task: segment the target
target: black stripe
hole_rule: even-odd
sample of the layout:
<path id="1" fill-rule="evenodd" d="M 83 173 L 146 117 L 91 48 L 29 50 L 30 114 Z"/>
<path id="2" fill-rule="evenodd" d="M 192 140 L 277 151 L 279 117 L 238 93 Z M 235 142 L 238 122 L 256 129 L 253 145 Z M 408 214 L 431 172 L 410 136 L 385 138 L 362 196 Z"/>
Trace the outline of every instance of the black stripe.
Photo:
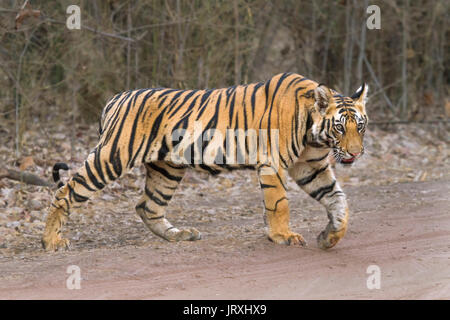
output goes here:
<path id="1" fill-rule="evenodd" d="M 298 158 L 299 156 L 299 155 L 296 144 L 295 142 L 296 142 L 297 131 L 295 129 L 295 125 L 296 119 L 292 119 L 291 128 L 292 128 L 291 133 L 291 148 L 293 152 L 295 157 Z"/>
<path id="2" fill-rule="evenodd" d="M 122 118 L 121 124 L 117 130 L 110 152 L 110 162 L 113 163 L 113 168 L 115 171 L 118 177 L 121 176 L 122 170 L 122 166 L 120 162 L 120 156 L 117 147 L 119 140 L 121 139 L 123 127 L 127 118 L 127 116 L 130 110 L 134 104 L 132 101 L 136 99 L 137 95 L 133 98 L 135 99 L 130 99 L 130 100 L 127 105 L 127 108 Z"/>
<path id="3" fill-rule="evenodd" d="M 343 191 L 338 190 L 334 192 L 327 197 L 331 197 L 330 198 L 332 197 L 336 195 L 336 194 L 345 195 Z"/>
<path id="4" fill-rule="evenodd" d="M 109 112 L 112 107 L 122 94 L 123 93 L 119 93 L 117 94 L 111 99 L 109 101 L 105 107 L 104 115 L 105 113 L 105 115 Z"/>
<path id="5" fill-rule="evenodd" d="M 208 172 L 213 175 L 217 175 L 218 174 L 222 172 L 219 170 L 217 170 L 209 166 L 204 164 L 200 164 L 199 167 L 204 170 Z"/>
<path id="6" fill-rule="evenodd" d="M 94 167 L 98 174 L 103 184 L 106 184 L 106 180 L 104 175 L 103 172 L 100 160 L 101 160 L 100 151 L 101 151 L 101 147 L 100 146 L 96 149 L 95 154 L 94 163 Z"/>
<path id="7" fill-rule="evenodd" d="M 307 118 L 306 127 L 306 131 L 307 131 L 311 128 L 313 124 L 313 120 L 310 113 L 308 113 Z"/>
<path id="8" fill-rule="evenodd" d="M 115 154 L 111 152 L 110 157 L 110 162 L 112 163 L 113 167 L 113 169 L 118 177 L 120 177 L 122 172 L 122 165 L 120 157 L 120 147 Z"/>
<path id="9" fill-rule="evenodd" d="M 109 121 L 107 122 L 106 127 L 107 128 L 109 128 L 109 132 L 110 131 L 114 131 L 110 129 L 116 128 L 115 127 L 117 123 L 120 119 L 120 112 L 124 104 L 132 95 L 132 91 L 128 91 L 126 95 L 119 101 Z M 112 135 L 113 132 L 111 132 Z"/>
<path id="10" fill-rule="evenodd" d="M 261 187 L 262 189 L 271 188 L 276 188 L 276 186 L 274 185 L 265 184 L 261 183 Z"/>
<path id="11" fill-rule="evenodd" d="M 158 97 L 158 99 L 160 99 L 165 96 L 173 92 L 179 91 L 179 89 L 165 89 L 163 92 L 162 91 Z"/>
<path id="12" fill-rule="evenodd" d="M 110 168 L 109 163 L 106 159 L 103 163 L 103 164 L 105 168 L 106 173 L 110 181 L 112 181 L 116 180 L 116 178 Z"/>
<path id="13" fill-rule="evenodd" d="M 279 155 L 279 159 L 281 160 L 283 166 L 281 167 L 284 169 L 288 168 L 289 166 L 287 162 L 280 153 Z M 292 163 L 292 158 L 291 161 Z"/>
<path id="14" fill-rule="evenodd" d="M 293 82 L 298 83 L 299 80 L 301 80 L 301 78 L 297 76 L 295 76 L 288 84 L 285 90 L 288 90 L 291 86 L 292 85 L 295 83 Z M 292 73 L 289 73 L 289 75 L 292 75 Z"/>
<path id="15" fill-rule="evenodd" d="M 87 183 L 84 177 L 79 174 L 80 173 L 75 173 L 75 174 L 72 178 L 72 180 L 80 184 L 89 191 L 93 192 L 96 191 L 96 190 L 90 187 Z"/>
<path id="16" fill-rule="evenodd" d="M 173 97 L 169 104 L 171 106 L 173 106 L 177 102 L 179 97 L 184 93 L 187 91 L 183 90 L 180 90 L 180 92 L 176 93 Z"/>
<path id="17" fill-rule="evenodd" d="M 179 165 L 169 162 L 165 162 L 165 166 L 166 165 L 171 168 L 176 169 L 184 169 L 188 166 L 184 165 Z"/>
<path id="18" fill-rule="evenodd" d="M 211 95 L 214 90 L 207 90 L 203 95 L 200 102 L 199 109 L 198 109 L 199 111 L 196 120 L 198 120 L 199 119 L 206 108 L 207 104 L 208 106 L 209 96 Z"/>
<path id="19" fill-rule="evenodd" d="M 160 125 L 162 121 L 162 119 L 165 113 L 163 109 L 155 120 L 152 125 L 151 131 L 149 136 L 143 156 L 144 160 L 147 155 L 147 154 L 150 149 L 152 143 L 156 137 L 160 128 Z"/>
<path id="20" fill-rule="evenodd" d="M 231 86 L 233 87 L 229 87 L 225 92 L 226 92 L 226 106 L 228 106 L 229 99 L 230 99 L 234 92 L 236 88 L 236 86 Z"/>
<path id="21" fill-rule="evenodd" d="M 130 91 L 126 91 L 121 94 L 122 99 L 118 102 L 113 113 L 110 117 L 109 119 L 104 125 L 103 132 L 105 128 L 109 128 L 114 127 L 119 118 L 120 111 L 122 106 L 129 97 L 131 96 L 132 92 Z M 106 115 L 105 113 L 105 117 L 106 119 Z M 109 133 L 112 134 L 112 132 Z M 113 130 L 108 130 L 111 131 Z"/>
<path id="22" fill-rule="evenodd" d="M 299 105 L 297 95 L 296 97 L 295 110 L 294 117 L 295 115 L 294 122 L 294 134 L 293 145 L 295 141 L 295 148 L 294 148 L 299 155 L 299 150 L 300 146 L 298 140 L 299 127 L 298 129 L 299 122 Z"/>
<path id="23" fill-rule="evenodd" d="M 299 186 L 303 186 L 307 184 L 312 182 L 319 174 L 323 172 L 328 168 L 328 164 L 325 166 L 317 170 L 310 175 L 296 181 L 296 182 Z"/>
<path id="24" fill-rule="evenodd" d="M 167 144 L 166 137 L 164 134 L 162 141 L 161 147 L 159 148 L 158 153 L 157 159 L 160 160 L 164 160 L 165 157 L 169 151 L 168 145 Z"/>
<path id="25" fill-rule="evenodd" d="M 146 135 L 144 134 L 141 140 L 141 142 L 130 163 L 129 164 L 129 168 L 133 168 L 135 163 L 136 159 L 140 152 L 146 139 Z"/>
<path id="26" fill-rule="evenodd" d="M 285 186 L 281 177 L 278 172 L 277 170 L 276 175 L 277 177 L 280 182 L 280 183 L 284 190 L 287 190 L 286 186 Z"/>
<path id="27" fill-rule="evenodd" d="M 234 113 L 235 102 L 236 98 L 236 91 L 234 91 L 230 102 L 229 109 L 229 127 L 232 127 L 232 121 Z"/>
<path id="28" fill-rule="evenodd" d="M 319 134 L 323 132 L 325 125 L 325 120 L 322 120 L 320 129 Z"/>
<path id="29" fill-rule="evenodd" d="M 316 162 L 321 161 L 325 159 L 326 159 L 329 154 L 330 153 L 326 153 L 325 155 L 319 158 L 315 158 L 306 160 L 306 162 Z"/>
<path id="30" fill-rule="evenodd" d="M 314 89 L 311 89 L 307 91 L 303 94 L 302 93 L 301 97 L 309 98 L 308 99 L 313 97 L 314 95 Z M 305 88 L 300 88 L 303 89 Z"/>
<path id="31" fill-rule="evenodd" d="M 259 83 L 257 83 L 254 88 L 253 91 L 251 98 L 252 113 L 252 117 L 254 117 L 255 113 L 255 109 L 256 105 L 255 106 L 256 100 L 256 93 L 260 87 L 265 83 L 261 82 Z"/>
<path id="32" fill-rule="evenodd" d="M 81 195 L 75 192 L 73 188 L 69 185 L 68 186 L 69 192 L 69 196 L 73 196 L 76 202 L 84 202 L 88 200 L 90 198 Z"/>
<path id="33" fill-rule="evenodd" d="M 145 192 L 149 199 L 156 203 L 157 205 L 162 206 L 167 206 L 167 202 L 164 201 L 154 196 L 154 195 L 146 186 L 145 188 Z"/>
<path id="34" fill-rule="evenodd" d="M 302 142 L 302 144 L 305 148 L 307 143 L 307 138 L 306 133 L 303 137 Z"/>
<path id="35" fill-rule="evenodd" d="M 85 161 L 85 167 L 89 178 L 93 185 L 99 190 L 103 189 L 104 187 L 104 185 L 102 183 L 98 182 L 97 178 L 95 177 L 90 168 L 88 161 Z"/>
<path id="36" fill-rule="evenodd" d="M 314 198 L 318 201 L 320 201 L 323 196 L 333 190 L 336 183 L 336 181 L 333 181 L 330 185 L 322 187 L 311 193 L 310 192 L 310 196 Z"/>
<path id="37" fill-rule="evenodd" d="M 164 214 L 163 216 L 151 217 L 146 217 L 146 219 L 151 220 L 156 220 L 164 218 Z M 156 214 L 157 213 L 153 211 L 146 208 L 145 207 L 145 211 L 146 211 L 152 214 Z"/>
<path id="38" fill-rule="evenodd" d="M 289 200 L 285 197 L 281 197 L 283 198 L 278 199 L 275 204 L 274 209 L 272 209 L 265 207 L 265 209 L 271 211 L 275 212 L 279 203 L 280 202 L 284 200 Z"/>
<path id="39" fill-rule="evenodd" d="M 169 201 L 171 200 L 172 196 L 173 195 L 169 195 L 165 194 L 159 190 L 157 189 L 155 189 L 156 193 L 158 193 L 164 200 Z"/>
<path id="40" fill-rule="evenodd" d="M 172 175 L 165 169 L 158 166 L 153 163 L 148 163 L 148 167 L 158 172 L 165 177 L 170 180 L 179 182 L 180 181 L 182 180 L 182 177 Z"/>
<path id="41" fill-rule="evenodd" d="M 136 113 L 131 132 L 129 141 L 128 152 L 129 152 L 128 163 L 127 165 L 130 166 L 130 160 L 136 157 L 133 157 L 133 149 L 135 136 L 138 125 L 137 125 L 139 118 L 139 117 L 142 113 L 142 111 L 146 104 L 146 100 L 148 99 L 149 95 L 154 93 L 150 90 L 143 99 L 137 112 Z M 133 160 L 133 164 L 131 166 L 132 168 L 134 164 Z M 136 100 L 135 98 L 134 103 Z M 142 146 L 142 141 L 141 144 Z"/>
<path id="42" fill-rule="evenodd" d="M 180 108 L 184 106 L 187 102 L 194 94 L 198 92 L 198 90 L 193 90 L 187 94 L 183 100 L 179 105 L 178 107 L 171 111 L 169 115 L 169 119 L 170 119 L 178 112 Z"/>
<path id="43" fill-rule="evenodd" d="M 70 207 L 68 200 L 65 198 L 61 198 L 55 197 L 58 202 L 62 200 L 64 201 L 67 207 L 65 210 L 62 206 L 60 208 L 66 211 L 69 211 Z"/>

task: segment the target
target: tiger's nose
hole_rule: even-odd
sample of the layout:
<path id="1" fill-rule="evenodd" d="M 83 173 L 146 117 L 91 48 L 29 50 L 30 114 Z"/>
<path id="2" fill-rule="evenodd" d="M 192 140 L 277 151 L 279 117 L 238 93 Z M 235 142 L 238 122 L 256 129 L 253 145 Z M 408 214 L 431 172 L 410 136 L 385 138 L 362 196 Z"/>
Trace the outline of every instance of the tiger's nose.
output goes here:
<path id="1" fill-rule="evenodd" d="M 360 152 L 353 153 L 349 152 L 350 155 L 354 157 L 358 156 L 360 153 Z"/>

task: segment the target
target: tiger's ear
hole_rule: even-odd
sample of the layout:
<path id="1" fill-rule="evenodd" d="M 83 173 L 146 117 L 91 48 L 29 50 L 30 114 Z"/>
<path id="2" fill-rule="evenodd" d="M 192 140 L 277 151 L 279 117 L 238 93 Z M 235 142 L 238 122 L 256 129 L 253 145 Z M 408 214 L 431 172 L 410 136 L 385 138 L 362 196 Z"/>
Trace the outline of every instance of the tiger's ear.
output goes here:
<path id="1" fill-rule="evenodd" d="M 357 90 L 351 97 L 355 102 L 355 104 L 360 106 L 363 111 L 365 111 L 365 104 L 367 100 L 367 95 L 369 88 L 369 87 L 365 82 L 361 87 L 357 89 Z"/>
<path id="2" fill-rule="evenodd" d="M 323 115 L 327 109 L 331 100 L 332 100 L 332 94 L 329 88 L 322 84 L 319 84 L 314 90 L 315 104 L 317 107 L 320 113 Z"/>

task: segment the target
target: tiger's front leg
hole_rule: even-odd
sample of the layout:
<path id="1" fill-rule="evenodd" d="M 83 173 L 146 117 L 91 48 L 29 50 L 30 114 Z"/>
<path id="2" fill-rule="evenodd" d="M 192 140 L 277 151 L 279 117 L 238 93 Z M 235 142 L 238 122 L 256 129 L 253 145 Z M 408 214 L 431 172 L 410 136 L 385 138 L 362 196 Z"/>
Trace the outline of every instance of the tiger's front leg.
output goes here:
<path id="1" fill-rule="evenodd" d="M 264 167 L 259 170 L 259 174 L 260 184 L 264 195 L 265 217 L 265 221 L 269 228 L 268 233 L 269 239 L 276 243 L 291 245 L 305 245 L 306 243 L 304 239 L 300 234 L 292 232 L 289 228 L 289 208 L 285 185 L 286 179 L 286 171 L 280 168 L 277 172 L 272 168 Z"/>
<path id="2" fill-rule="evenodd" d="M 317 236 L 318 246 L 322 249 L 328 249 L 334 247 L 344 236 L 347 229 L 349 212 L 345 195 L 337 182 L 333 172 L 326 159 L 322 161 L 310 163 L 303 162 L 295 164 L 294 167 L 289 170 L 289 174 L 293 177 L 299 186 L 312 197 L 318 201 L 326 208 L 329 222 L 324 230 Z"/>

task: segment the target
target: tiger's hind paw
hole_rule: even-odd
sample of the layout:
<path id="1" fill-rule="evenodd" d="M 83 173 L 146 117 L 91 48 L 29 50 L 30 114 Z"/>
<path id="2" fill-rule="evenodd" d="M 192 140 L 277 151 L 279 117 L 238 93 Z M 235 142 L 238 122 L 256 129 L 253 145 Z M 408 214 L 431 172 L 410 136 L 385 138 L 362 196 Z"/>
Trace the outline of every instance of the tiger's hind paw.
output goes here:
<path id="1" fill-rule="evenodd" d="M 44 237 L 41 241 L 43 247 L 45 251 L 58 251 L 59 249 L 63 249 L 67 250 L 70 249 L 70 242 L 68 239 L 62 238 L 58 235 L 59 236 L 49 237 Z"/>
<path id="2" fill-rule="evenodd" d="M 166 239 L 172 242 L 185 241 L 193 241 L 200 240 L 202 237 L 200 232 L 195 228 L 189 228 L 178 230 L 180 229 L 173 228 L 173 229 L 168 231 L 166 235 Z"/>

